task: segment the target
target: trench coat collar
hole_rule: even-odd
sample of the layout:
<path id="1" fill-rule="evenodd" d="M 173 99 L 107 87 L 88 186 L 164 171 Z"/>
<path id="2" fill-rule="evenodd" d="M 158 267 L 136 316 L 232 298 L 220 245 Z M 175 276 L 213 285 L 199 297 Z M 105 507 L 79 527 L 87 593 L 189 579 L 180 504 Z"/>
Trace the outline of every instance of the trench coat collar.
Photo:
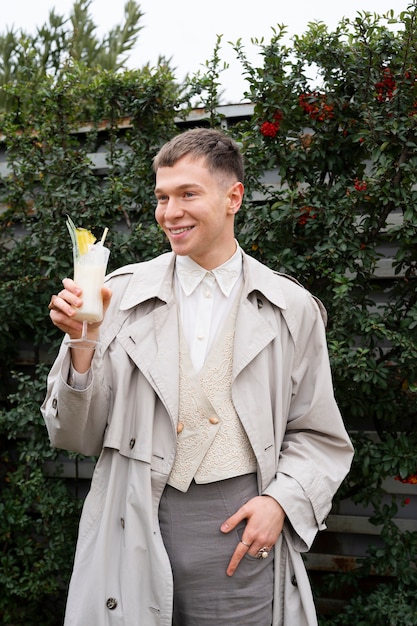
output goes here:
<path id="1" fill-rule="evenodd" d="M 286 301 L 285 296 L 277 280 L 277 273 L 243 252 L 244 282 L 245 286 L 244 288 L 247 298 L 252 292 L 257 292 L 261 294 L 273 304 L 281 309 L 286 309 Z"/>
<path id="2" fill-rule="evenodd" d="M 138 271 L 133 271 L 133 275 L 127 287 L 120 304 L 120 310 L 127 310 L 136 306 L 150 299 L 157 298 L 164 302 L 168 302 L 172 296 L 172 279 L 175 263 L 175 254 L 171 252 L 163 254 L 147 262 L 142 263 L 137 266 Z"/>
<path id="3" fill-rule="evenodd" d="M 120 304 L 120 309 L 126 311 L 150 299 L 157 298 L 164 302 L 168 302 L 172 297 L 172 280 L 176 255 L 172 252 L 168 252 L 148 261 L 132 267 L 132 276 Z M 286 309 L 286 300 L 277 280 L 275 272 L 242 251 L 243 257 L 244 279 L 244 294 L 247 298 L 253 292 L 259 292 L 273 304 L 282 309 Z M 139 268 L 136 272 L 134 267 Z"/>

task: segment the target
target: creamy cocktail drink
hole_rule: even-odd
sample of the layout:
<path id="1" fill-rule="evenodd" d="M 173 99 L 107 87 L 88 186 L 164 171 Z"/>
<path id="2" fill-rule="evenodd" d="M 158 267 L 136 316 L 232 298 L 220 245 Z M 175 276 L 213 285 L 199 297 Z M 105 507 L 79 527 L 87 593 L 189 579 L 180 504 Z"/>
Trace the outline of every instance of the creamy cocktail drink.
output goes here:
<path id="1" fill-rule="evenodd" d="M 100 243 L 96 243 L 95 245 L 91 245 L 89 251 L 85 254 L 80 256 L 74 251 L 74 282 L 82 289 L 82 293 L 81 297 L 83 302 L 82 306 L 78 308 L 74 319 L 91 323 L 98 322 L 103 319 L 103 304 L 101 291 L 104 281 L 109 254 L 109 250 Z"/>
<path id="2" fill-rule="evenodd" d="M 88 339 L 87 328 L 88 324 L 99 322 L 103 319 L 103 303 L 101 290 L 103 286 L 110 250 L 103 245 L 108 229 L 104 231 L 101 241 L 96 243 L 96 239 L 90 231 L 82 228 L 77 228 L 69 217 L 67 223 L 73 245 L 74 277 L 74 281 L 81 289 L 82 306 L 75 309 L 76 313 L 73 319 L 84 322 L 80 339 L 72 339 L 67 342 L 70 346 L 83 348 L 97 344 L 97 341 Z"/>

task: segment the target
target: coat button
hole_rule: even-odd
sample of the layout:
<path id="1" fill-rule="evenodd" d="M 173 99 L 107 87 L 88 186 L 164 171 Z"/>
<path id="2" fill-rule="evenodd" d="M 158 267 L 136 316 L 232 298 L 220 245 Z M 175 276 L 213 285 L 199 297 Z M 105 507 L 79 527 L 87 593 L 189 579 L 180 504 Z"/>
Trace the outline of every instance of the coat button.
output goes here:
<path id="1" fill-rule="evenodd" d="M 55 397 L 52 401 L 52 408 L 55 409 L 57 408 L 57 405 L 58 403 L 56 398 Z"/>
<path id="2" fill-rule="evenodd" d="M 117 600 L 114 598 L 111 597 L 107 599 L 106 603 L 106 607 L 110 610 L 114 610 L 117 606 Z"/>
<path id="3" fill-rule="evenodd" d="M 135 438 L 132 438 L 129 443 L 130 450 L 131 448 L 132 450 L 135 445 L 135 441 L 136 442 Z"/>
<path id="4" fill-rule="evenodd" d="M 183 431 L 184 427 L 184 424 L 182 422 L 178 422 L 177 427 L 177 434 L 179 434 Z"/>
<path id="5" fill-rule="evenodd" d="M 209 422 L 214 425 L 217 425 L 218 424 L 220 420 L 215 416 L 211 416 L 209 419 Z"/>
<path id="6" fill-rule="evenodd" d="M 121 526 L 124 530 L 125 526 L 125 521 L 123 517 L 122 518 L 121 516 L 120 521 Z"/>
<path id="7" fill-rule="evenodd" d="M 295 587 L 297 587 L 298 586 L 296 576 L 294 575 L 292 575 L 291 580 L 291 584 Z"/>

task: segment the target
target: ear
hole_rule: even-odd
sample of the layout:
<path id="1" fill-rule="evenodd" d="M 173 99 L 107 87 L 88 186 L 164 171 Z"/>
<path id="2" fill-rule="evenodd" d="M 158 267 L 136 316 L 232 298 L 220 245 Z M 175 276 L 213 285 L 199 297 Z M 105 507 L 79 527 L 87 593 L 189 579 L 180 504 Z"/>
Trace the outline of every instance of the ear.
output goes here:
<path id="1" fill-rule="evenodd" d="M 243 200 L 244 192 L 244 185 L 240 182 L 236 182 L 229 188 L 228 195 L 228 214 L 236 214 L 240 208 Z"/>

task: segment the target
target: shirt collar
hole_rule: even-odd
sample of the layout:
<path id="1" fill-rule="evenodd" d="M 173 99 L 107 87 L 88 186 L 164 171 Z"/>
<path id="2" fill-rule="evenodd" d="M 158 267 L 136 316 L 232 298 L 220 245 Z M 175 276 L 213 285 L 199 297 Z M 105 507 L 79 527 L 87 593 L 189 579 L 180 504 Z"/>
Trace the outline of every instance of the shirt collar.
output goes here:
<path id="1" fill-rule="evenodd" d="M 207 275 L 214 275 L 223 294 L 228 297 L 242 273 L 242 253 L 240 248 L 237 244 L 237 249 L 232 257 L 222 265 L 210 271 L 205 269 L 196 263 L 188 256 L 177 256 L 176 259 L 175 273 L 184 292 L 188 296 L 194 291 Z"/>

